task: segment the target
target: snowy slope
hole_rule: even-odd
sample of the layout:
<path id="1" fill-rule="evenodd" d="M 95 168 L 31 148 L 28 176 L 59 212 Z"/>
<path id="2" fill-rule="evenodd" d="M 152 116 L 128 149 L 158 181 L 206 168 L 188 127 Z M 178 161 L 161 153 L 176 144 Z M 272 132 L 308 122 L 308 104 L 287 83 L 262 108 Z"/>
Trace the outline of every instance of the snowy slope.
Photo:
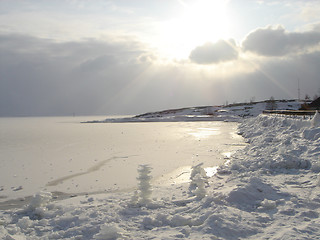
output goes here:
<path id="1" fill-rule="evenodd" d="M 268 101 L 263 101 L 259 102 L 245 103 L 240 103 L 230 104 L 226 106 L 213 106 L 193 107 L 189 108 L 173 109 L 155 112 L 152 112 L 134 116 L 135 117 L 117 118 L 110 118 L 103 120 L 92 121 L 89 123 L 110 122 L 158 122 L 201 121 L 232 121 L 239 122 L 245 118 L 258 116 L 260 114 L 267 108 Z M 275 109 L 282 110 L 298 110 L 301 106 L 301 102 L 294 100 L 275 100 Z"/>
<path id="2" fill-rule="evenodd" d="M 239 127 L 239 133 L 243 135 L 248 143 L 247 147 L 239 151 L 217 170 L 217 174 L 211 177 L 205 177 L 199 165 L 191 174 L 193 180 L 189 183 L 154 188 L 150 201 L 138 204 L 136 200 L 140 197 L 131 193 L 119 193 L 77 197 L 59 201 L 52 201 L 50 193 L 40 193 L 33 198 L 29 205 L 22 209 L 13 209 L 2 212 L 0 216 L 0 237 L 4 239 L 318 239 L 320 235 L 320 176 L 320 121 L 318 113 L 312 120 L 264 115 L 244 120 Z"/>

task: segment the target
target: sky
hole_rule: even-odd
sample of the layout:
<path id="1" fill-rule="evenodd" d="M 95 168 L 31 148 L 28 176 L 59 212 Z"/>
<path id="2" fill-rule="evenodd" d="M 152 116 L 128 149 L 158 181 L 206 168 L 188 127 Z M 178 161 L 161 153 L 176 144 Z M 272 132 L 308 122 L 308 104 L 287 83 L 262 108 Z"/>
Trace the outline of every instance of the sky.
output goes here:
<path id="1" fill-rule="evenodd" d="M 307 94 L 312 98 L 320 94 L 320 1 L 310 0 L 268 0 L 112 0 L 0 0 L 0 116 L 47 116 L 136 114 L 173 108 L 218 105 L 237 102 L 246 102 L 270 99 L 295 99 L 300 96 L 303 100 Z"/>

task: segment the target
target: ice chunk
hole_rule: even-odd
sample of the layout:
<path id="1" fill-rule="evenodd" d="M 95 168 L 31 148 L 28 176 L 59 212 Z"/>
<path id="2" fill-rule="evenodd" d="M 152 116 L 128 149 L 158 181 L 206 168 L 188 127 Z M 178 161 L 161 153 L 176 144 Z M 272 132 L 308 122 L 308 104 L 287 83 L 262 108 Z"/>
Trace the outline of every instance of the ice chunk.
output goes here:
<path id="1" fill-rule="evenodd" d="M 206 173 L 203 167 L 202 168 L 203 164 L 204 163 L 201 163 L 197 165 L 192 167 L 192 171 L 190 177 L 191 181 L 197 174 L 199 174 L 203 177 L 206 177 Z"/>
<path id="2" fill-rule="evenodd" d="M 193 193 L 200 199 L 204 198 L 206 194 L 205 185 L 207 182 L 207 176 L 205 171 L 202 166 L 204 164 L 202 163 L 192 167 L 192 171 L 190 176 L 190 180 L 191 180 L 189 189 L 191 192 L 194 191 Z"/>
<path id="3" fill-rule="evenodd" d="M 311 126 L 314 127 L 319 127 L 320 125 L 320 115 L 318 110 L 317 110 L 314 116 L 311 120 Z"/>
<path id="4" fill-rule="evenodd" d="M 44 217 L 46 213 L 47 209 L 46 206 L 50 201 L 52 199 L 52 195 L 50 192 L 46 192 L 42 191 L 33 196 L 29 204 L 25 210 L 31 219 L 40 219 Z"/>
<path id="5" fill-rule="evenodd" d="M 20 219 L 19 220 L 17 224 L 18 228 L 19 226 L 20 228 L 25 230 L 31 226 L 32 222 L 29 217 L 25 216 Z"/>
<path id="6" fill-rule="evenodd" d="M 260 203 L 261 207 L 260 205 L 259 209 L 266 210 L 271 210 L 276 208 L 277 206 L 276 201 L 265 199 Z"/>
<path id="7" fill-rule="evenodd" d="M 172 227 L 183 226 L 187 226 L 187 225 L 191 226 L 192 224 L 191 218 L 182 216 L 177 214 L 178 215 L 174 215 L 171 220 L 171 225 Z"/>
<path id="8" fill-rule="evenodd" d="M 196 188 L 194 192 L 196 196 L 200 199 L 204 198 L 206 194 L 205 185 L 206 179 L 204 177 L 199 174 L 198 174 L 192 179 L 192 183 L 197 186 L 196 187 Z"/>
<path id="9" fill-rule="evenodd" d="M 46 192 L 42 191 L 34 195 L 30 202 L 28 207 L 30 210 L 34 210 L 39 207 L 42 207 L 49 203 L 49 202 L 52 198 L 52 194 L 50 192 Z"/>
<path id="10" fill-rule="evenodd" d="M 138 182 L 139 180 L 138 187 L 138 191 L 135 191 L 133 196 L 131 199 L 131 204 L 134 205 L 145 205 L 149 203 L 150 203 L 151 199 L 152 189 L 151 182 L 152 178 L 151 173 L 152 168 L 148 165 L 139 165 L 138 170 L 139 175 L 137 178 Z"/>
<path id="11" fill-rule="evenodd" d="M 95 239 L 112 240 L 120 238 L 124 237 L 123 236 L 122 230 L 115 224 L 105 224 L 100 228 L 100 232 L 94 236 L 94 240 Z"/>

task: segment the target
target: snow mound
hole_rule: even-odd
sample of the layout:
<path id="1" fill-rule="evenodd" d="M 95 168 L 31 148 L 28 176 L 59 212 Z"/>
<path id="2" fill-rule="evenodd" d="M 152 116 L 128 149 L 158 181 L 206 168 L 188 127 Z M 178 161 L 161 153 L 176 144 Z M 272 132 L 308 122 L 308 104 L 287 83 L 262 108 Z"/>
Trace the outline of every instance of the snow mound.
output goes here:
<path id="1" fill-rule="evenodd" d="M 250 177 L 247 183 L 243 184 L 243 186 L 238 186 L 227 195 L 226 201 L 234 205 L 238 205 L 240 207 L 256 208 L 259 204 L 264 204 L 262 203 L 263 201 L 274 200 L 279 199 L 281 194 L 269 184 L 266 184 L 262 182 L 260 178 L 254 177 Z"/>
<path id="2" fill-rule="evenodd" d="M 318 159 L 311 156 L 315 154 L 309 154 L 311 149 L 318 149 L 318 140 L 320 136 L 320 127 L 312 127 L 312 121 L 308 120 L 286 118 L 288 117 L 261 115 L 256 118 L 251 119 L 242 123 L 239 127 L 239 133 L 246 138 L 248 143 L 250 143 L 244 150 L 247 154 L 236 154 L 232 164 L 231 165 L 231 170 L 242 171 L 255 171 L 266 172 L 283 171 L 293 169 L 309 169 L 314 165 L 318 165 Z"/>
<path id="3" fill-rule="evenodd" d="M 24 212 L 32 219 L 39 219 L 43 218 L 46 214 L 47 210 L 47 206 L 50 202 L 52 198 L 52 194 L 49 192 L 42 191 L 38 193 L 34 195 L 33 195 L 30 201 L 28 206 L 25 208 Z"/>

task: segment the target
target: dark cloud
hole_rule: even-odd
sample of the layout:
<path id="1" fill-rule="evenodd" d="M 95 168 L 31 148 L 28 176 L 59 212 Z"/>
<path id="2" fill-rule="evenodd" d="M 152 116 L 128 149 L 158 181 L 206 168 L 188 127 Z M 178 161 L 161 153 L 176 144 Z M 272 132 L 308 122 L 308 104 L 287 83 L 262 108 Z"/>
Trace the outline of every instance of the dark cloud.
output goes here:
<path id="1" fill-rule="evenodd" d="M 284 28 L 280 26 L 273 28 L 270 26 L 266 28 L 261 28 L 257 29 L 249 34 L 245 39 L 242 44 L 243 49 L 246 51 L 250 51 L 260 55 L 269 56 L 283 56 L 291 53 L 295 53 L 300 52 L 304 50 L 309 47 L 314 46 L 320 43 L 320 31 L 296 32 L 286 32 Z"/>
<path id="2" fill-rule="evenodd" d="M 235 44 L 234 40 L 228 40 L 230 41 L 223 40 L 219 40 L 219 41 L 215 43 L 211 43 L 209 42 L 204 44 L 204 45 L 196 47 L 194 50 L 192 50 L 189 57 L 191 61 L 192 61 L 199 64 L 211 64 L 228 61 L 237 59 L 238 55 Z"/>
<path id="3" fill-rule="evenodd" d="M 115 56 L 111 55 L 102 55 L 95 58 L 85 60 L 79 67 L 85 72 L 93 72 L 98 73 L 96 72 L 104 71 L 107 69 L 108 69 L 117 64 L 117 60 Z"/>
<path id="4" fill-rule="evenodd" d="M 117 112 L 117 106 L 112 107 L 110 100 L 133 78 L 145 69 L 149 64 L 138 64 L 139 59 L 145 52 L 142 46 L 133 41 L 122 42 L 88 40 L 80 42 L 57 43 L 46 39 L 42 39 L 21 35 L 0 35 L 0 116 L 29 115 L 68 115 L 73 113 L 80 114 L 99 114 L 110 111 Z M 109 108 L 104 107 L 109 103 Z"/>

